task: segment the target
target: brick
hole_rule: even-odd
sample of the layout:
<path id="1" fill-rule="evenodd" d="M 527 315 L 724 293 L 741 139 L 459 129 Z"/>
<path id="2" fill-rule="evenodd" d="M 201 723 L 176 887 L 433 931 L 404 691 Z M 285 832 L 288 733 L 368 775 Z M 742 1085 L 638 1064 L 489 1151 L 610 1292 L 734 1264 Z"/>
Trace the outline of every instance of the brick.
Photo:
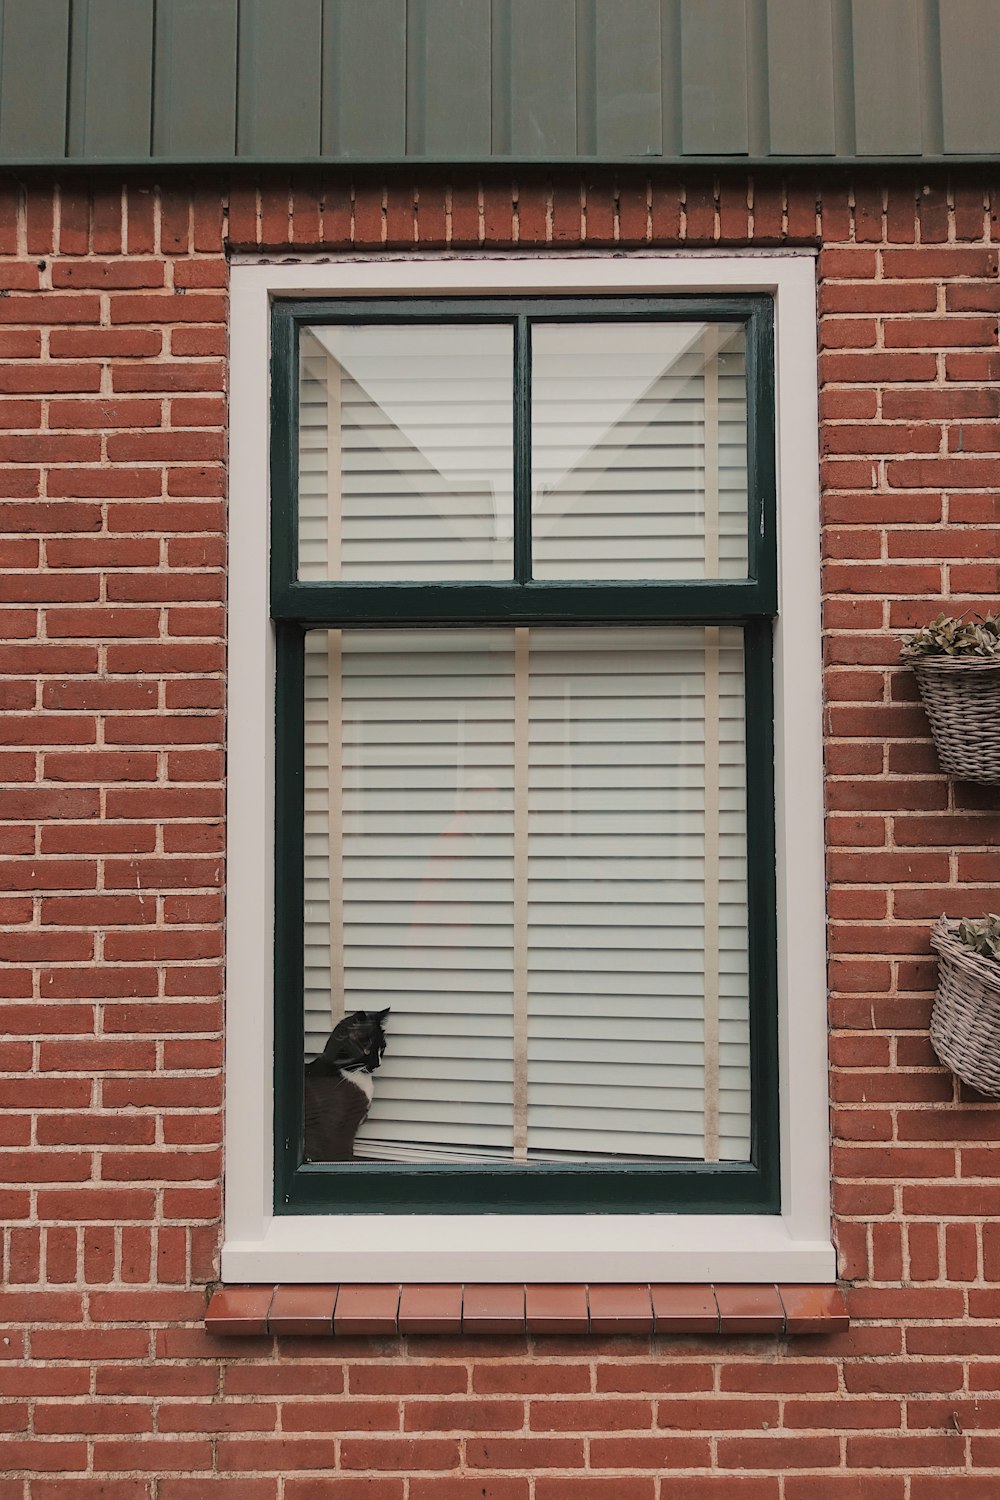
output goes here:
<path id="1" fill-rule="evenodd" d="M 93 1444 L 93 1467 L 98 1472 L 142 1471 L 154 1473 L 170 1473 L 178 1469 L 207 1470 L 212 1466 L 212 1445 L 206 1441 L 190 1441 L 154 1436 L 146 1438 L 139 1436 L 128 1441 L 98 1440 Z"/>
<path id="2" fill-rule="evenodd" d="M 995 1490 L 995 1477 L 953 1471 L 946 1475 L 912 1475 L 910 1492 L 911 1500 L 956 1500 L 992 1500 L 992 1494 Z M 990 1458 L 991 1467 L 996 1459 Z"/>
<path id="3" fill-rule="evenodd" d="M 32 1474 L 81 1471 L 87 1467 L 87 1444 L 80 1441 L 35 1441 L 31 1439 L 24 1439 L 0 1437 L 0 1466 L 8 1472 L 20 1469 Z"/>
<path id="4" fill-rule="evenodd" d="M 146 329 L 74 328 L 53 328 L 49 340 L 50 355 L 55 359 L 149 358 L 158 355 L 162 349 L 163 335 L 159 330 Z M 81 366 L 81 372 L 90 370 L 89 366 Z"/>
<path id="5" fill-rule="evenodd" d="M 111 300 L 111 320 L 113 325 L 130 324 L 146 324 L 207 323 L 224 324 L 227 318 L 228 300 L 227 296 L 207 293 L 194 293 L 183 297 L 120 293 Z M 48 320 L 61 322 L 75 320 L 61 317 Z"/>
<path id="6" fill-rule="evenodd" d="M 821 1482 L 826 1500 L 903 1500 L 905 1482 L 902 1476 L 876 1475 L 869 1472 L 864 1474 L 854 1474 L 824 1475 Z M 813 1477 L 788 1475 L 785 1480 L 784 1492 L 785 1500 L 814 1500 L 817 1480 Z"/>
<path id="7" fill-rule="evenodd" d="M 227 336 L 224 328 L 175 326 L 170 331 L 170 351 L 172 355 L 184 357 L 213 356 L 224 356 L 227 351 Z"/>
<path id="8" fill-rule="evenodd" d="M 712 178 L 694 171 L 689 176 L 685 185 L 683 236 L 689 242 L 711 242 L 715 235 L 715 187 Z"/>
<path id="9" fill-rule="evenodd" d="M 142 288 L 161 287 L 164 283 L 164 268 L 161 262 L 149 260 L 100 260 L 92 257 L 82 261 L 53 262 L 51 270 L 53 288 Z"/>
<path id="10" fill-rule="evenodd" d="M 589 1396 L 580 1399 L 530 1400 L 528 1407 L 528 1427 L 535 1432 L 605 1432 L 650 1429 L 653 1424 L 653 1410 L 651 1402 L 638 1400 L 620 1400 Z"/>
<path id="11" fill-rule="evenodd" d="M 14 294 L 0 301 L 0 323 L 35 325 L 97 324 L 100 320 L 100 298 L 92 295 L 73 295 L 45 292 L 36 294 Z"/>
<path id="12" fill-rule="evenodd" d="M 227 1479 L 216 1474 L 208 1481 L 201 1479 L 162 1477 L 157 1481 L 157 1500 L 205 1500 L 208 1495 L 214 1500 L 277 1500 L 277 1479 L 253 1478 L 242 1474 L 237 1479 Z M 286 1497 L 299 1496 L 299 1500 L 306 1500 L 307 1491 L 287 1487 L 298 1485 L 303 1481 L 289 1480 L 284 1491 Z M 380 1500 L 373 1491 L 372 1500 Z M 342 1500 L 350 1500 L 345 1494 Z"/>
<path id="13" fill-rule="evenodd" d="M 976 277 L 981 278 L 996 278 L 998 269 L 998 252 L 992 249 L 965 247 L 944 249 L 885 250 L 881 257 L 884 274 L 888 278 L 939 280 L 945 278 Z"/>
<path id="14" fill-rule="evenodd" d="M 871 312 L 885 315 L 906 312 L 934 312 L 937 307 L 937 288 L 933 282 L 919 282 L 892 284 L 858 281 L 840 282 L 824 279 L 819 288 L 819 306 L 821 315 Z"/>
<path id="15" fill-rule="evenodd" d="M 884 330 L 885 348 L 915 347 L 919 348 L 974 347 L 995 346 L 997 339 L 996 319 L 951 317 L 943 319 L 918 317 L 911 319 L 898 318 L 886 321 Z"/>
<path id="16" fill-rule="evenodd" d="M 656 1480 L 652 1477 L 618 1475 L 612 1478 L 604 1478 L 588 1475 L 574 1478 L 540 1477 L 536 1480 L 535 1491 L 536 1500 L 654 1500 Z"/>
<path id="17" fill-rule="evenodd" d="M 112 1406 L 87 1403 L 63 1403 L 56 1407 L 36 1407 L 35 1420 L 35 1431 L 39 1434 L 86 1435 L 101 1434 L 132 1434 L 151 1433 L 153 1424 L 151 1406 L 142 1407 L 136 1404 Z"/>
<path id="18" fill-rule="evenodd" d="M 106 782 L 111 781 L 154 781 L 157 773 L 156 754 L 149 751 L 91 751 L 84 753 L 52 753 L 45 756 L 45 774 L 48 779 L 60 781 Z"/>
<path id="19" fill-rule="evenodd" d="M 48 480 L 49 495 L 69 498 L 134 499 L 157 495 L 161 492 L 162 482 L 159 472 L 154 469 L 133 469 L 118 465 L 113 468 L 61 468 L 50 473 Z M 119 529 L 112 525 L 109 529 Z"/>
<path id="20" fill-rule="evenodd" d="M 835 1467 L 839 1464 L 840 1444 L 835 1437 L 796 1437 L 778 1433 L 765 1437 L 720 1438 L 718 1445 L 718 1460 L 720 1468 L 751 1469 L 779 1468 L 783 1471 L 798 1468 L 822 1468 Z"/>
<path id="21" fill-rule="evenodd" d="M 288 1478 L 285 1482 L 284 1495 L 286 1500 L 402 1500 L 404 1480 L 381 1477 L 359 1477 L 340 1475 L 327 1475 L 320 1479 Z"/>
<path id="22" fill-rule="evenodd" d="M 612 1437 L 594 1436 L 590 1442 L 591 1467 L 599 1469 L 635 1469 L 639 1468 L 670 1469 L 707 1468 L 709 1464 L 710 1447 L 708 1437 L 646 1436 L 617 1435 Z"/>
<path id="23" fill-rule="evenodd" d="M 1000 354 L 993 350 L 981 352 L 945 354 L 945 376 L 948 381 L 973 381 L 994 380 L 1000 372 Z"/>
<path id="24" fill-rule="evenodd" d="M 111 368 L 112 386 L 115 391 L 140 392 L 162 392 L 222 390 L 224 382 L 224 368 L 221 363 L 185 362 L 178 361 L 158 363 L 146 359 L 141 363 L 113 364 Z"/>
<path id="25" fill-rule="evenodd" d="M 907 382 L 931 382 L 936 377 L 936 358 L 932 353 L 876 352 L 857 353 L 826 352 L 821 355 L 819 363 L 821 382 L 870 383 Z"/>
<path id="26" fill-rule="evenodd" d="M 473 1469 L 522 1470 L 533 1472 L 548 1469 L 577 1469 L 583 1467 L 584 1446 L 582 1438 L 522 1437 L 512 1438 L 504 1437 L 470 1438 L 466 1442 L 466 1463 Z M 421 1465 L 421 1467 L 448 1467 L 447 1464 Z M 388 1463 L 377 1467 L 391 1467 Z"/>

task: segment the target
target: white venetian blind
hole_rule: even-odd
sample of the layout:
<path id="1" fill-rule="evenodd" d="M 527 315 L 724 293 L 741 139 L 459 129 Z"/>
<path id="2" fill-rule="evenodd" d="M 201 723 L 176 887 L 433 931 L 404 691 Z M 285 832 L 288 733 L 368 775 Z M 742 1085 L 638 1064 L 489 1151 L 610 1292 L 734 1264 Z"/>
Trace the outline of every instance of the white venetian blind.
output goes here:
<path id="1" fill-rule="evenodd" d="M 306 869 L 306 1040 L 313 1054 L 342 1010 L 391 1008 L 388 1046 L 358 1154 L 393 1160 L 680 1158 L 746 1160 L 750 1140 L 742 632 L 719 627 L 586 629 L 311 632 L 307 657 Z"/>
<path id="2" fill-rule="evenodd" d="M 511 326 L 410 326 L 319 326 L 301 331 L 299 379 L 299 577 L 304 580 L 371 581 L 511 578 L 513 573 L 512 387 L 513 337 Z"/>
<path id="3" fill-rule="evenodd" d="M 533 574 L 539 579 L 740 578 L 747 574 L 747 461 L 744 335 L 741 326 L 694 323 L 535 325 L 532 335 Z"/>
<path id="4" fill-rule="evenodd" d="M 391 1008 L 389 1052 L 378 1076 L 377 1097 L 358 1150 L 377 1156 L 452 1159 L 510 1154 L 512 1137 L 512 675 L 509 632 L 312 632 L 310 657 L 338 660 L 337 704 L 329 719 L 340 721 L 342 826 L 328 842 L 327 862 L 307 863 L 306 912 L 320 908 L 329 883 L 342 894 L 342 908 L 331 912 L 335 942 L 341 946 L 344 998 L 323 996 L 323 950 L 306 935 L 306 1050 L 319 1051 L 329 1030 L 331 1011 Z M 322 798 L 323 768 L 307 766 L 306 799 Z M 326 681 L 321 671 L 306 681 Z"/>
<path id="5" fill-rule="evenodd" d="M 547 1157 L 662 1156 L 745 1160 L 748 1147 L 749 1087 L 743 646 L 739 630 L 614 630 L 533 631 L 530 695 L 530 757 L 528 1136 L 530 1155 Z"/>

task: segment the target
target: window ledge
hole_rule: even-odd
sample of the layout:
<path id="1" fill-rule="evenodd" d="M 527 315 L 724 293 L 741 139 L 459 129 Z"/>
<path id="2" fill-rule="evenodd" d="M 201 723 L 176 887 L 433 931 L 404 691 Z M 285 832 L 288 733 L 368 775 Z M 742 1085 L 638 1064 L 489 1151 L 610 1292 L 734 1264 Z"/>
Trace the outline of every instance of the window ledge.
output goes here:
<path id="1" fill-rule="evenodd" d="M 206 1311 L 205 1326 L 210 1333 L 227 1336 L 293 1335 L 302 1336 L 512 1335 L 535 1334 L 760 1334 L 802 1336 L 845 1331 L 849 1322 L 843 1293 L 829 1285 L 744 1284 L 706 1285 L 620 1284 L 533 1284 L 235 1285 L 216 1288 Z"/>

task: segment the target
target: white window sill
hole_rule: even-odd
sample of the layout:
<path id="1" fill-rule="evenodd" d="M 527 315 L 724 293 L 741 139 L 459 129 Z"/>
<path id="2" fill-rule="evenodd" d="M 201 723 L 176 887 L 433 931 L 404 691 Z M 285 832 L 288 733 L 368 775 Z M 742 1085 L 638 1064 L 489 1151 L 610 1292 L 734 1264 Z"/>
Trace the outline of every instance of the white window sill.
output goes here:
<path id="1" fill-rule="evenodd" d="M 821 1283 L 836 1280 L 836 1255 L 829 1240 L 794 1238 L 785 1219 L 766 1216 L 545 1215 L 431 1216 L 353 1215 L 332 1219 L 319 1216 L 290 1216 L 271 1219 L 262 1238 L 255 1240 L 226 1239 L 222 1253 L 222 1279 L 227 1282 L 424 1281 L 430 1282 L 587 1281 L 763 1282 L 790 1281 Z"/>

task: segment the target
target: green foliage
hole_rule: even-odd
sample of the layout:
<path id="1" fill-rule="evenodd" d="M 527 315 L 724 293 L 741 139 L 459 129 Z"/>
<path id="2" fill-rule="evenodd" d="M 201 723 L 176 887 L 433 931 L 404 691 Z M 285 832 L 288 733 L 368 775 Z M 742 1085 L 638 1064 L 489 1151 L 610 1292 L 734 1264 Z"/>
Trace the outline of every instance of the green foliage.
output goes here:
<path id="1" fill-rule="evenodd" d="M 941 614 L 929 625 L 917 631 L 904 642 L 901 651 L 903 658 L 930 656 L 968 657 L 1000 660 L 1000 615 L 983 616 L 970 620 L 959 619 Z"/>
<path id="2" fill-rule="evenodd" d="M 1000 917 L 990 914 L 980 920 L 963 920 L 959 922 L 958 935 L 962 943 L 979 955 L 1000 965 Z"/>

